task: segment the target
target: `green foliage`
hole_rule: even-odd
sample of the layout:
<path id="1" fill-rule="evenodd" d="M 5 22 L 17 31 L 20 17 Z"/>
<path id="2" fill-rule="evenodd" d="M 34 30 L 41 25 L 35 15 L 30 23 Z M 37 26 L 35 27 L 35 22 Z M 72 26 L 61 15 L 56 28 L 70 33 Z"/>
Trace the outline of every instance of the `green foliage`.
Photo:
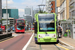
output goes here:
<path id="1" fill-rule="evenodd" d="M 44 12 L 40 10 L 38 13 L 42 13 Z"/>
<path id="2" fill-rule="evenodd" d="M 45 10 L 44 13 L 47 13 Z"/>
<path id="3" fill-rule="evenodd" d="M 3 20 L 7 20 L 6 19 L 1 19 L 0 22 L 1 24 Z"/>
<path id="4" fill-rule="evenodd" d="M 47 13 L 45 10 L 44 12 L 41 10 L 37 13 Z"/>
<path id="5" fill-rule="evenodd" d="M 63 20 L 59 20 L 62 21 L 66 21 L 64 18 Z"/>

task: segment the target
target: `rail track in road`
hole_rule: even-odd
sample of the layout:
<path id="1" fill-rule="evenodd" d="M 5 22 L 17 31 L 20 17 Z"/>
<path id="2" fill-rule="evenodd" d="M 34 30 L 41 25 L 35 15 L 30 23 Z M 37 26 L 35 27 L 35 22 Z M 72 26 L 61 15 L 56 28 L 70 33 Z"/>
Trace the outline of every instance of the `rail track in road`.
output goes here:
<path id="1" fill-rule="evenodd" d="M 54 44 L 58 50 L 62 50 L 55 44 Z"/>
<path id="2" fill-rule="evenodd" d="M 55 44 L 53 45 L 59 50 L 61 50 L 61 48 L 60 48 Z M 43 50 L 45 49 L 42 49 L 42 45 L 40 43 L 39 46 L 40 50 Z"/>
<path id="3" fill-rule="evenodd" d="M 58 44 L 52 44 L 52 45 L 51 44 L 48 44 L 48 46 L 50 46 L 50 50 L 51 50 L 51 46 L 54 45 L 57 49 L 56 50 L 75 50 L 75 49 L 69 46 L 67 46 L 63 44 L 58 43 Z M 39 48 L 40 48 L 40 50 L 47 50 L 47 49 L 49 50 L 48 48 L 49 48 L 49 47 L 47 48 L 47 47 L 44 48 L 44 47 L 41 47 L 44 46 L 42 44 L 39 44 Z M 55 49 L 52 49 L 52 50 L 55 50 Z M 45 46 L 47 46 L 47 44 Z M 45 49 L 46 48 L 46 49 Z"/>
<path id="4" fill-rule="evenodd" d="M 52 43 L 47 44 L 49 43 L 45 44 L 38 44 L 40 49 L 41 50 L 50 50 L 48 49 L 53 50 L 75 50 L 75 48 L 73 48 L 70 46 L 59 43 L 58 44 Z M 54 46 L 55 49 L 53 49 Z M 43 46 L 44 46 L 44 47 L 43 48 Z"/>

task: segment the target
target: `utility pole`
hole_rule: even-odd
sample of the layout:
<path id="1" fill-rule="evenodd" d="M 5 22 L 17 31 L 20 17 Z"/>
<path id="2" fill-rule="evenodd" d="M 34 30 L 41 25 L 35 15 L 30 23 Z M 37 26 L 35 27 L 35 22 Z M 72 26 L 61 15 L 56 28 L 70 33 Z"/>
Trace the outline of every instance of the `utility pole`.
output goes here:
<path id="1" fill-rule="evenodd" d="M 8 16 L 7 5 L 7 0 L 6 1 L 6 14 L 7 20 L 6 18 L 7 22 L 6 31 L 7 34 L 8 32 Z"/>

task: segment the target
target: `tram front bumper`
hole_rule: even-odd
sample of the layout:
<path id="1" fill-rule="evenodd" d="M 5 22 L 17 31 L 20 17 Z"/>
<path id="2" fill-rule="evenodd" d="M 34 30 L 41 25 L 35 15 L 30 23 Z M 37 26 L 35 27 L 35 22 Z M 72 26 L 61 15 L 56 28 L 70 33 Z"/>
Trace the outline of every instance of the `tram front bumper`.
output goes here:
<path id="1" fill-rule="evenodd" d="M 57 38 L 50 38 L 47 37 L 43 38 L 38 38 L 38 42 L 57 42 Z"/>
<path id="2" fill-rule="evenodd" d="M 44 39 L 51 39 L 51 37 L 44 37 Z"/>

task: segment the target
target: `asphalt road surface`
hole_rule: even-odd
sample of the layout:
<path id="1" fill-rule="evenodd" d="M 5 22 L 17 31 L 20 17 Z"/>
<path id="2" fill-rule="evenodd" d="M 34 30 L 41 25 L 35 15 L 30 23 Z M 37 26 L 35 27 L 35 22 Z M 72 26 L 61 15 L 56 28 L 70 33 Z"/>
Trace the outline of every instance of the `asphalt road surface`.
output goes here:
<path id="1" fill-rule="evenodd" d="M 23 48 L 26 44 L 30 38 L 32 34 L 32 32 L 28 32 L 24 33 L 16 33 L 18 34 L 14 33 L 13 34 L 14 37 L 12 38 L 10 38 L 1 42 L 0 43 L 0 50 L 22 50 Z"/>
<path id="2" fill-rule="evenodd" d="M 35 43 L 34 38 L 34 36 L 32 40 L 33 41 L 31 41 L 26 50 L 65 50 L 65 49 L 58 46 L 56 45 L 58 44 L 42 44 L 40 45 Z"/>

